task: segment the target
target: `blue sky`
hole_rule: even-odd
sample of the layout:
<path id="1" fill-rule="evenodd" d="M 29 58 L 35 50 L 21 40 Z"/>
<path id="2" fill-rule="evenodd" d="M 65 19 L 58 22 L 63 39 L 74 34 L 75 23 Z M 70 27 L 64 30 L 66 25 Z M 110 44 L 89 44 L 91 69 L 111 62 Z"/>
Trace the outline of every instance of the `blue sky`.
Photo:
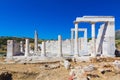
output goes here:
<path id="1" fill-rule="evenodd" d="M 34 30 L 37 30 L 39 35 L 39 38 L 42 39 L 57 39 L 57 35 L 61 34 L 64 40 L 65 39 L 70 38 L 70 30 L 73 26 L 74 27 L 73 21 L 74 21 L 76 17 L 87 15 L 96 15 L 115 16 L 116 20 L 116 30 L 118 30 L 120 25 L 120 1 L 118 0 L 0 0 L 0 36 L 12 36 L 25 37 L 29 37 L 33 38 L 34 36 Z M 91 25 L 87 26 L 88 30 L 88 37 L 90 37 L 90 30 L 91 30 L 90 26 Z M 86 27 L 86 25 L 82 25 L 82 27 Z M 97 34 L 97 31 L 96 32 Z"/>

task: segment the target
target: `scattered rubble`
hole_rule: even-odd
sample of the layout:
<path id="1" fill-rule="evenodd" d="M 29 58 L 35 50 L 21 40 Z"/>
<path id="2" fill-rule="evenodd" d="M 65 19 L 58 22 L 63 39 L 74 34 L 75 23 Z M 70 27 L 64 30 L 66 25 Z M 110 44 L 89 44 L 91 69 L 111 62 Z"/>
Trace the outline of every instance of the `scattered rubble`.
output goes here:
<path id="1" fill-rule="evenodd" d="M 95 70 L 95 69 L 94 65 L 90 65 L 83 67 L 83 68 L 85 72 L 90 72 L 94 70 Z"/>
<path id="2" fill-rule="evenodd" d="M 70 69 L 70 65 L 71 65 L 69 61 L 65 60 L 64 62 L 64 66 L 66 69 Z"/>
<path id="3" fill-rule="evenodd" d="M 119 73 L 120 71 L 120 61 L 116 60 L 113 62 L 114 69 L 118 71 Z"/>

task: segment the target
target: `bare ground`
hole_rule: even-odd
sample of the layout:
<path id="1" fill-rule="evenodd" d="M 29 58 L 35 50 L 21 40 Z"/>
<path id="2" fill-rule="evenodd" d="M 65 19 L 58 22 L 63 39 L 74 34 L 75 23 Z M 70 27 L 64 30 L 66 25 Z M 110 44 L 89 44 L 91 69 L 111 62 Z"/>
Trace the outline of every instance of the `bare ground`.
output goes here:
<path id="1" fill-rule="evenodd" d="M 56 63 L 49 63 L 41 64 L 37 63 L 39 64 L 0 64 L 0 72 L 6 72 L 4 71 L 11 73 L 12 75 L 12 80 L 68 80 L 69 78 L 69 74 L 70 70 L 67 70 L 62 66 L 52 69 L 46 69 L 44 68 L 45 64 L 58 64 Z M 85 62 L 73 63 L 73 62 L 71 63 L 73 67 L 78 66 L 86 66 L 90 64 L 96 65 L 94 66 L 98 69 L 92 72 L 87 74 L 97 75 L 96 74 L 100 77 L 93 77 L 89 80 L 120 80 L 120 72 L 115 70 L 116 69 L 112 68 L 114 67 L 108 64 L 110 63 L 117 59 L 118 60 L 120 60 L 120 58 L 116 58 L 112 59 L 104 59 L 101 61 L 93 60 L 90 62 Z M 99 70 L 100 69 L 107 69 L 105 68 L 112 70 L 111 72 L 106 72 L 105 74 L 101 74 Z M 3 62 L 4 60 L 4 58 L 0 58 L 0 61 Z M 105 64 L 108 65 L 104 67 L 101 65 Z"/>

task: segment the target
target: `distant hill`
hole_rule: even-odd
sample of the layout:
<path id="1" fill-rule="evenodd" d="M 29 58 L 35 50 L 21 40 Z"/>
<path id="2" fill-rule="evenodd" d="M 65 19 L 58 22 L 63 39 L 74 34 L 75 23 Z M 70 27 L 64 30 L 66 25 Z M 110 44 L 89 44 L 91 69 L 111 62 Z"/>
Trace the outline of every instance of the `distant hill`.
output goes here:
<path id="1" fill-rule="evenodd" d="M 25 41 L 26 37 L 14 37 L 4 36 L 0 36 L 0 45 L 7 45 L 7 40 L 16 40 L 17 42 L 24 41 Z M 34 43 L 34 39 L 32 38 L 28 38 L 30 41 L 30 43 Z M 42 41 L 43 40 L 39 40 L 38 43 L 41 43 Z"/>
<path id="2" fill-rule="evenodd" d="M 120 30 L 117 30 L 115 33 L 116 40 L 120 39 Z"/>

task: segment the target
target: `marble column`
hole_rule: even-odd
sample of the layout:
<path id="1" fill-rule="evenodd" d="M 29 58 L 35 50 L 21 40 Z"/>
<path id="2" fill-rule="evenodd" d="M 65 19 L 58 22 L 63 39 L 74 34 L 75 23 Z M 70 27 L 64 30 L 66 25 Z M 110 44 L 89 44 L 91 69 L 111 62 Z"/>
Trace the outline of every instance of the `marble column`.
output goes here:
<path id="1" fill-rule="evenodd" d="M 75 23 L 75 34 L 74 47 L 74 57 L 78 57 L 79 56 L 78 53 L 79 55 L 78 48 L 78 23 Z"/>
<path id="2" fill-rule="evenodd" d="M 46 55 L 45 46 L 45 42 L 42 42 L 41 54 L 42 57 L 45 57 Z"/>
<path id="3" fill-rule="evenodd" d="M 88 47 L 87 42 L 87 28 L 84 32 L 84 50 L 87 51 L 88 50 L 87 45 Z"/>
<path id="4" fill-rule="evenodd" d="M 23 41 L 20 41 L 20 52 L 24 52 L 24 48 Z"/>
<path id="5" fill-rule="evenodd" d="M 29 39 L 26 39 L 25 46 L 25 57 L 29 56 Z"/>
<path id="6" fill-rule="evenodd" d="M 34 52 L 37 53 L 38 49 L 38 35 L 37 31 L 35 31 L 34 40 Z"/>
<path id="7" fill-rule="evenodd" d="M 74 32 L 71 28 L 71 54 L 75 53 L 74 52 L 74 40 L 73 42 L 74 38 Z"/>
<path id="8" fill-rule="evenodd" d="M 61 57 L 62 55 L 62 39 L 61 35 L 58 35 L 58 55 L 56 56 Z"/>
<path id="9" fill-rule="evenodd" d="M 90 23 L 92 24 L 91 28 L 92 26 L 92 52 L 91 56 L 94 57 L 96 56 L 96 46 L 95 33 L 95 23 Z"/>

